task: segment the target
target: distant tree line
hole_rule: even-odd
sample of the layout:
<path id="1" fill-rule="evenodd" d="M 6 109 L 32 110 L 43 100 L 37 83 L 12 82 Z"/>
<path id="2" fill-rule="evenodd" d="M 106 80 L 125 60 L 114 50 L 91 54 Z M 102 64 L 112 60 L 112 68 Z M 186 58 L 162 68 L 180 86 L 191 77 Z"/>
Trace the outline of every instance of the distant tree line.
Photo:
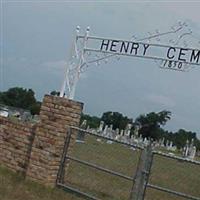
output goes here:
<path id="1" fill-rule="evenodd" d="M 110 125 L 112 124 L 114 130 L 118 128 L 121 130 L 121 129 L 125 129 L 128 123 L 132 124 L 131 134 L 135 134 L 134 133 L 135 128 L 139 126 L 139 135 L 141 134 L 143 138 L 145 137 L 155 139 L 153 140 L 158 140 L 164 138 L 165 138 L 165 142 L 167 140 L 171 141 L 176 145 L 178 149 L 183 148 L 186 143 L 187 140 L 192 141 L 190 140 L 194 139 L 194 143 L 198 150 L 200 150 L 200 140 L 198 140 L 197 135 L 195 132 L 187 131 L 183 129 L 181 129 L 176 132 L 171 132 L 163 129 L 163 127 L 166 123 L 167 121 L 171 119 L 171 112 L 169 111 L 164 110 L 158 113 L 152 112 L 145 115 L 141 115 L 135 119 L 135 121 L 132 120 L 134 119 L 129 118 L 118 112 L 114 112 L 110 111 L 108 112 L 104 112 L 101 117 L 91 116 L 87 114 L 82 114 L 81 121 L 86 120 L 87 120 L 87 124 L 92 128 L 98 128 L 100 123 L 100 121 L 104 121 L 105 124 Z"/>
<path id="2" fill-rule="evenodd" d="M 139 115 L 133 122 L 133 119 L 123 115 L 122 113 L 109 111 L 103 113 L 101 117 L 93 116 L 86 114 L 82 114 L 81 121 L 87 120 L 87 124 L 92 128 L 98 128 L 100 121 L 104 121 L 105 124 L 109 125 L 113 124 L 113 129 L 125 129 L 128 124 L 132 124 L 131 134 L 135 134 L 134 133 L 135 128 L 139 126 L 139 133 L 144 137 L 151 138 L 157 140 L 164 138 L 173 142 L 178 148 L 182 148 L 185 144 L 187 140 L 191 141 L 193 139 L 196 146 L 199 151 L 200 149 L 200 139 L 199 141 L 195 132 L 188 131 L 181 129 L 176 132 L 170 132 L 162 128 L 167 122 L 167 121 L 171 119 L 171 112 L 164 110 L 158 113 L 152 112 L 147 114 Z M 39 114 L 40 109 L 41 105 L 41 102 L 36 100 L 34 91 L 31 89 L 26 89 L 19 87 L 11 88 L 4 92 L 0 92 L 0 104 L 4 104 L 8 106 L 11 106 L 25 109 L 30 110 L 31 114 L 36 115 L 34 114 Z M 55 91 L 51 91 L 51 95 L 59 96 L 59 92 Z"/>
<path id="3" fill-rule="evenodd" d="M 0 92 L 0 104 L 4 104 L 4 105 L 16 107 L 25 109 L 30 110 L 30 111 L 32 115 L 39 114 L 40 108 L 42 103 L 36 100 L 34 91 L 31 89 L 26 89 L 19 87 L 13 87 L 15 88 L 11 88 L 4 92 Z"/>

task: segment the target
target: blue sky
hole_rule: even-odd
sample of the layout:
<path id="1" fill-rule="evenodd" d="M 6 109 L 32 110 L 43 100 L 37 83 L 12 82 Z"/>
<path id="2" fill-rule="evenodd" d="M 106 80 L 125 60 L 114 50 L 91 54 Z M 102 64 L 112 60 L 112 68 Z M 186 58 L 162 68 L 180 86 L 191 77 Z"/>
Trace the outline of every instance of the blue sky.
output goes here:
<path id="1" fill-rule="evenodd" d="M 6 90 L 11 87 L 20 86 L 27 88 L 32 88 L 36 92 L 37 98 L 41 100 L 44 94 L 48 93 L 53 90 L 60 90 L 63 79 L 64 69 L 69 56 L 70 47 L 72 42 L 74 31 L 78 24 L 81 28 L 83 33 L 88 25 L 91 29 L 90 34 L 104 37 L 115 38 L 129 39 L 134 35 L 140 38 L 147 36 L 149 32 L 153 33 L 157 30 L 164 32 L 169 30 L 171 26 L 178 23 L 178 21 L 187 22 L 191 28 L 195 37 L 200 40 L 200 1 L 105 1 L 14 1 L 4 0 L 2 4 L 1 15 L 1 47 L 2 51 L 1 62 L 1 71 L 0 90 Z M 153 111 L 170 110 L 172 113 L 172 118 L 165 127 L 170 130 L 175 130 L 182 128 L 200 133 L 200 78 L 200 70 L 198 66 L 185 73 L 161 69 L 156 65 L 154 61 L 135 58 L 123 57 L 119 60 L 114 59 L 109 60 L 107 64 L 102 63 L 100 66 L 92 65 L 82 76 L 77 87 L 75 100 L 84 102 L 84 112 L 94 115 L 100 115 L 105 111 L 109 110 L 122 112 L 130 117 L 135 118 L 142 113 L 147 113 Z M 199 48 L 196 40 L 191 42 L 189 37 L 186 39 L 191 47 Z"/>

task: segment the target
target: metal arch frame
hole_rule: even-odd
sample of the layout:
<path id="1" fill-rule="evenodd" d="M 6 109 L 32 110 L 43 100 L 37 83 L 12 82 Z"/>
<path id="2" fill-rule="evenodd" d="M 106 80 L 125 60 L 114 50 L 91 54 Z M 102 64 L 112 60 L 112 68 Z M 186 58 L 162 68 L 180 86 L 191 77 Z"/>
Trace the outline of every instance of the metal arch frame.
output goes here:
<path id="1" fill-rule="evenodd" d="M 81 73 L 84 69 L 85 66 L 86 68 L 89 64 L 96 63 L 98 64 L 99 61 L 107 59 L 111 57 L 120 56 L 129 56 L 150 59 L 155 61 L 168 62 L 181 62 L 178 60 L 163 59 L 159 57 L 155 56 L 146 56 L 146 57 L 139 55 L 129 55 L 129 54 L 105 51 L 99 49 L 89 48 L 87 46 L 87 42 L 89 39 L 94 40 L 114 40 L 126 42 L 134 42 L 134 41 L 118 39 L 114 38 L 106 38 L 94 36 L 89 36 L 90 29 L 88 26 L 87 28 L 84 35 L 80 35 L 80 28 L 78 25 L 76 29 L 76 34 L 73 42 L 73 46 L 71 50 L 71 54 L 70 59 L 75 61 L 70 63 L 70 60 L 67 64 L 64 75 L 64 79 L 60 92 L 60 97 L 66 97 L 70 99 L 74 99 L 76 87 Z M 86 61 L 86 56 L 84 55 L 88 52 L 104 53 L 103 57 L 95 59 L 90 61 Z M 158 44 L 141 42 L 144 40 L 148 39 L 148 38 L 144 38 L 137 41 L 135 41 L 139 44 L 146 44 L 156 47 L 165 47 L 169 48 L 173 46 Z M 195 66 L 193 65 L 200 65 L 200 64 L 196 63 L 192 63 L 185 61 L 181 61 L 182 64 Z M 186 71 L 183 69 L 179 69 L 171 68 L 171 70 L 182 71 Z M 189 50 L 192 50 L 199 51 L 199 49 L 186 48 Z M 172 48 L 181 49 L 181 47 L 175 46 Z M 173 32 L 166 32 L 166 33 L 159 34 L 162 35 L 167 34 Z M 176 29 L 178 30 L 174 30 L 174 34 L 175 33 L 181 28 Z M 81 44 L 77 43 L 81 41 L 78 39 L 82 39 Z M 153 37 L 156 37 L 156 35 L 154 36 L 150 36 L 149 38 Z M 159 68 L 163 68 L 165 67 L 161 67 Z M 67 90 L 66 92 L 66 88 L 67 86 Z"/>
<path id="2" fill-rule="evenodd" d="M 78 80 L 80 76 L 81 68 L 85 65 L 84 58 L 85 51 L 87 39 L 89 34 L 89 27 L 88 27 L 84 36 L 82 36 L 83 40 L 83 42 L 80 49 L 80 52 L 78 51 L 77 46 L 78 39 L 80 38 L 79 34 L 80 28 L 78 25 L 76 29 L 76 34 L 73 45 L 71 51 L 75 50 L 73 51 L 75 52 L 71 52 L 72 54 L 71 56 L 76 58 L 78 62 L 77 66 L 75 68 L 74 74 L 71 76 L 75 76 L 73 78 L 73 83 L 71 83 L 70 76 L 70 66 L 69 68 L 70 63 L 67 63 L 64 80 L 60 91 L 60 97 L 64 97 L 66 96 L 65 94 L 66 86 L 67 84 L 69 94 L 68 98 L 71 99 L 73 99 L 75 94 L 75 90 Z M 75 53 L 75 55 L 73 55 L 73 53 Z"/>

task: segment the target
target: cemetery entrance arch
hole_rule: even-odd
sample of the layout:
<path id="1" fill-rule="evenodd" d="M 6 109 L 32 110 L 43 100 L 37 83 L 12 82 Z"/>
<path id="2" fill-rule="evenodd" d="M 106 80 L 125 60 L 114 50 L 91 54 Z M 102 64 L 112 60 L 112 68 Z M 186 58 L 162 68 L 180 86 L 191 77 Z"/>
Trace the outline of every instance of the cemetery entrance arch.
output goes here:
<path id="1" fill-rule="evenodd" d="M 63 83 L 60 92 L 60 97 L 66 96 L 70 99 L 74 98 L 76 86 L 82 72 L 83 72 L 87 69 L 89 65 L 96 63 L 97 64 L 103 60 L 108 61 L 106 60 L 112 57 L 126 56 L 138 58 L 148 59 L 156 61 L 161 68 L 181 71 L 185 71 L 191 66 L 200 66 L 200 49 L 185 47 L 180 47 L 175 45 L 171 46 L 172 45 L 157 44 L 153 43 L 134 40 L 126 40 L 120 39 L 106 38 L 94 36 L 89 36 L 89 29 L 88 27 L 84 35 L 79 34 L 80 27 L 77 27 L 76 31 L 76 35 L 72 46 L 70 58 L 67 64 Z M 173 32 L 175 33 L 184 28 L 184 24 L 180 24 L 178 27 L 174 28 Z M 183 37 L 189 33 L 182 33 L 178 40 Z M 153 37 L 157 37 L 160 35 L 150 36 Z M 177 41 L 173 43 L 178 44 Z M 149 38 L 144 38 L 145 40 Z"/>
<path id="2" fill-rule="evenodd" d="M 68 131 L 70 132 L 66 140 L 62 159 L 57 181 L 57 185 L 78 193 L 90 199 L 116 199 L 119 197 L 116 190 L 113 192 L 112 196 L 105 196 L 104 190 L 109 190 L 109 182 L 105 188 L 99 188 L 95 178 L 90 184 L 96 186 L 96 190 L 101 192 L 101 198 L 96 197 L 93 195 L 94 191 L 86 192 L 91 189 L 88 185 L 91 168 L 99 171 L 133 183 L 131 187 L 124 187 L 129 191 L 122 195 L 122 199 L 141 200 L 145 199 L 145 193 L 146 187 L 188 199 L 196 200 L 200 200 L 199 196 L 185 193 L 154 184 L 149 182 L 149 178 L 154 157 L 159 156 L 162 161 L 165 157 L 169 160 L 175 160 L 176 164 L 178 164 L 186 162 L 199 167 L 195 168 L 199 170 L 200 163 L 197 161 L 189 161 L 189 160 L 154 151 L 149 147 L 142 147 L 130 142 L 119 141 L 101 134 L 97 134 L 93 132 L 80 129 L 77 127 L 70 127 Z M 103 60 L 109 59 L 111 57 L 125 56 L 148 59 L 158 62 L 160 67 L 180 71 L 185 71 L 188 66 L 200 66 L 200 49 L 181 47 L 174 45 L 165 45 L 139 41 L 97 37 L 95 36 L 89 36 L 89 28 L 86 30 L 85 35 L 79 35 L 79 27 L 77 27 L 76 34 L 69 62 L 68 62 L 62 87 L 60 93 L 61 97 L 67 96 L 70 100 L 74 98 L 76 86 L 82 72 L 84 72 L 90 64 L 97 63 Z M 105 145 L 108 143 L 116 143 L 116 146 L 111 145 L 108 148 L 120 149 L 120 152 L 127 151 L 130 155 L 134 152 L 133 149 L 138 151 L 135 156 L 138 158 L 136 162 L 131 162 L 136 164 L 135 166 L 131 166 L 131 170 L 136 169 L 132 171 L 125 174 L 109 165 L 109 160 L 113 161 L 103 153 L 98 152 L 98 145 L 102 144 Z M 73 132 L 84 132 L 87 137 L 88 143 L 82 148 L 80 143 L 77 148 L 73 148 L 72 152 L 69 148 L 71 137 L 75 137 Z M 82 171 L 84 173 L 83 180 L 82 191 L 79 190 L 79 183 Z M 73 165 L 73 162 L 87 167 L 82 170 L 75 165 Z M 100 56 L 90 59 L 91 53 L 99 54 Z M 133 156 L 124 162 L 132 161 Z M 75 168 L 80 174 L 73 173 Z M 123 157 L 118 160 L 122 164 Z M 120 155 L 117 151 L 113 156 Z M 103 159 L 104 163 L 98 163 Z M 94 152 L 92 146 L 96 148 Z M 109 166 L 104 166 L 105 162 Z M 115 162 L 117 167 L 119 163 Z M 83 155 L 83 159 L 79 157 Z M 73 177 L 69 177 L 70 173 Z M 159 157 L 154 160 L 160 159 Z M 99 177 L 103 178 L 100 174 Z M 90 152 L 92 154 L 88 156 Z"/>

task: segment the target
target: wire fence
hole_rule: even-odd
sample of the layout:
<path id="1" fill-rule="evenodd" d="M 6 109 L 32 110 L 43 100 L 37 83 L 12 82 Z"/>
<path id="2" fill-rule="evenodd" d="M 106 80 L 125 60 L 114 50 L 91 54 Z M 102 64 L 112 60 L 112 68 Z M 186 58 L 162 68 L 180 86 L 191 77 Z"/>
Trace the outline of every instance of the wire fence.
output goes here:
<path id="1" fill-rule="evenodd" d="M 154 151 L 154 155 L 152 164 L 151 168 L 151 172 L 149 177 L 149 181 L 147 185 L 147 190 L 145 198 L 149 200 L 162 199 L 170 199 L 174 200 L 183 199 L 189 199 L 200 200 L 200 192 L 199 188 L 200 180 L 200 164 L 198 161 L 194 161 L 160 152 Z"/>
<path id="2" fill-rule="evenodd" d="M 63 156 L 58 176 L 58 186 L 63 187 L 68 190 L 75 192 L 87 199 L 120 200 L 169 200 L 187 199 L 200 200 L 200 191 L 199 187 L 200 183 L 200 163 L 197 161 L 191 161 L 152 150 L 151 145 L 145 148 L 138 145 L 131 144 L 105 137 L 94 132 L 81 129 L 74 127 L 70 127 L 68 137 L 66 140 Z M 78 134 L 82 133 L 82 139 L 77 141 L 74 145 L 72 150 L 68 149 L 70 139 L 74 133 Z"/>

